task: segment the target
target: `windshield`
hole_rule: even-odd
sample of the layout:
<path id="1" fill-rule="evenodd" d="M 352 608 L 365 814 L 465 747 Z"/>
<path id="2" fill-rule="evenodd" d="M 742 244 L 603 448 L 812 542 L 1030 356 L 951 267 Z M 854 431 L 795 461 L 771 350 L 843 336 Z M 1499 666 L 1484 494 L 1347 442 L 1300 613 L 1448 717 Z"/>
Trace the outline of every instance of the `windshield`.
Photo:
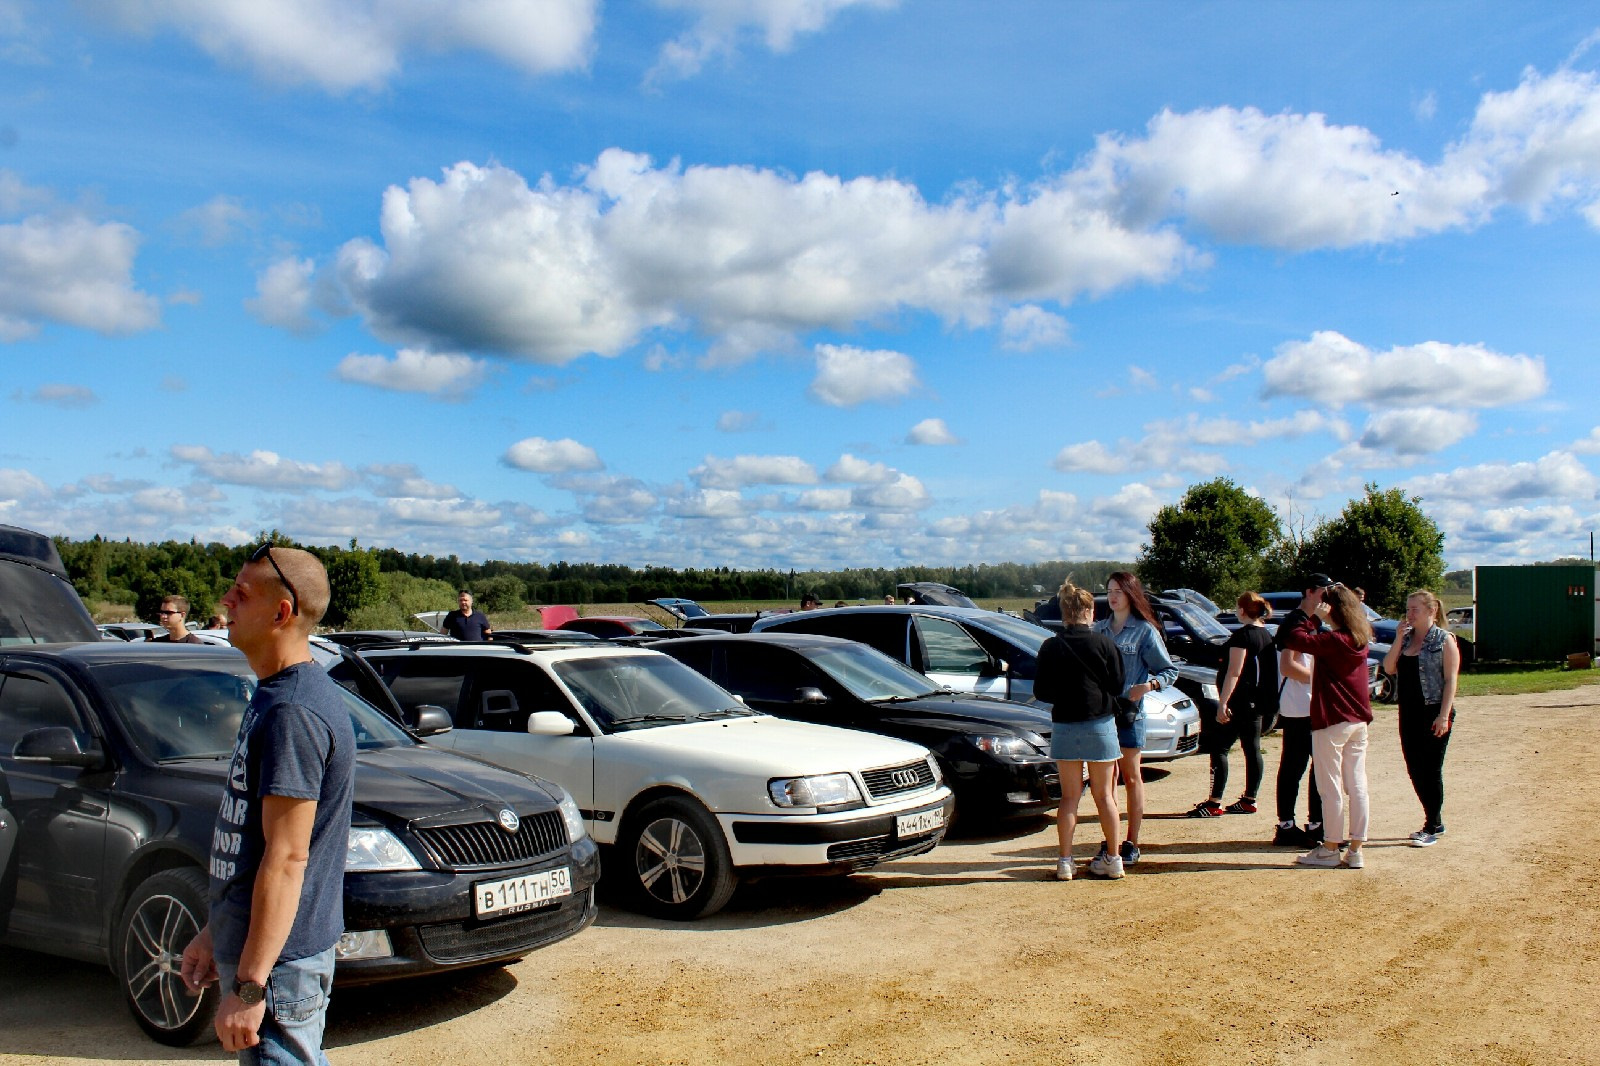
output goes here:
<path id="1" fill-rule="evenodd" d="M 0 558 L 0 645 L 64 642 L 98 641 L 101 635 L 72 586 L 60 577 L 30 565 Z"/>
<path id="2" fill-rule="evenodd" d="M 1180 616 L 1188 628 L 1201 639 L 1212 642 L 1220 641 L 1225 642 L 1231 635 L 1230 631 L 1213 617 L 1195 606 L 1186 602 L 1166 601 L 1161 606 Z"/>
<path id="3" fill-rule="evenodd" d="M 553 670 L 593 720 L 607 733 L 705 718 L 722 718 L 755 714 L 729 693 L 684 664 L 663 654 L 572 659 L 556 663 Z"/>
<path id="4" fill-rule="evenodd" d="M 859 699 L 870 701 L 891 698 L 912 698 L 928 694 L 934 688 L 926 677 L 866 645 L 850 644 L 805 652 L 806 658 Z"/>
<path id="5" fill-rule="evenodd" d="M 241 660 L 236 670 L 221 666 L 144 662 L 112 664 L 96 671 L 124 727 L 137 747 L 158 762 L 198 758 L 226 758 L 233 748 L 244 711 L 257 685 Z M 415 743 L 403 730 L 362 699 L 340 687 L 359 750 L 411 745 Z"/>

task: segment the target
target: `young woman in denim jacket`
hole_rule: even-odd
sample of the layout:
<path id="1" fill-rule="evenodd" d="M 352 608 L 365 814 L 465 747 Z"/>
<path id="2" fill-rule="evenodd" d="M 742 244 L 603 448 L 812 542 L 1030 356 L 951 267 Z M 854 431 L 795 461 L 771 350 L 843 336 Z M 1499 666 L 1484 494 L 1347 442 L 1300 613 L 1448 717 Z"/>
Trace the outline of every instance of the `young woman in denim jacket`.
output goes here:
<path id="1" fill-rule="evenodd" d="M 1441 815 L 1444 798 L 1442 767 L 1453 724 L 1455 699 L 1460 663 L 1460 651 L 1454 636 L 1445 629 L 1443 605 L 1433 593 L 1424 589 L 1408 596 L 1405 622 L 1381 665 L 1386 673 L 1398 675 L 1399 733 L 1406 767 L 1426 818 L 1422 829 L 1410 835 L 1413 846 L 1430 847 L 1445 830 Z"/>
<path id="2" fill-rule="evenodd" d="M 1148 693 L 1173 685 L 1179 675 L 1167 652 L 1162 631 L 1139 579 L 1128 571 L 1110 573 L 1107 582 L 1107 601 L 1111 615 L 1096 622 L 1093 629 L 1110 637 L 1119 649 L 1124 667 L 1125 697 L 1138 705 Z M 1138 845 L 1144 810 L 1144 791 L 1140 768 L 1142 749 L 1147 739 L 1143 710 L 1131 727 L 1118 726 L 1120 752 L 1119 768 L 1126 788 L 1128 819 L 1127 834 L 1120 848 L 1125 865 L 1138 862 L 1140 851 Z"/>

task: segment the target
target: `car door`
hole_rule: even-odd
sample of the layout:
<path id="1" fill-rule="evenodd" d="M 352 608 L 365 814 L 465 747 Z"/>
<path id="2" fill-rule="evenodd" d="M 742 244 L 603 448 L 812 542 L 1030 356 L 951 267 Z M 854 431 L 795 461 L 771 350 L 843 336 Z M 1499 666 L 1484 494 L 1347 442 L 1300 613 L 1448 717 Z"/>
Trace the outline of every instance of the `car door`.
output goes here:
<path id="1" fill-rule="evenodd" d="M 996 661 L 959 623 L 947 618 L 919 615 L 914 619 L 919 659 L 911 664 L 939 685 L 954 690 L 1002 697 L 1006 697 L 1006 680 Z"/>
<path id="2" fill-rule="evenodd" d="M 69 729 L 85 749 L 100 742 L 90 727 L 89 710 L 75 687 L 52 671 L 10 664 L 0 672 L 0 769 L 8 788 L 10 815 L 17 825 L 12 856 L 14 895 L 7 932 L 90 949 L 99 944 L 103 913 L 102 887 L 105 838 L 114 772 L 108 767 L 93 769 L 20 759 L 14 755 L 19 742 L 35 731 L 54 727 Z"/>

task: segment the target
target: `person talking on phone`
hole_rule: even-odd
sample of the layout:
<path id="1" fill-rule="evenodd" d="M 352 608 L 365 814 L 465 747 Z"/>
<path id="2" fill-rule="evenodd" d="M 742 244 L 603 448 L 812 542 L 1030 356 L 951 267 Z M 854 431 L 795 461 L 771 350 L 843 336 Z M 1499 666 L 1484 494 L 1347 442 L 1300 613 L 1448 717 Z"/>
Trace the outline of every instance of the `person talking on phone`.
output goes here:
<path id="1" fill-rule="evenodd" d="M 1432 591 L 1420 590 L 1408 596 L 1405 620 L 1381 667 L 1387 673 L 1397 675 L 1399 734 L 1407 771 L 1424 812 L 1424 825 L 1410 837 L 1413 847 L 1431 847 L 1446 830 L 1442 817 L 1444 794 L 1442 768 L 1453 727 L 1461 655 L 1455 637 L 1445 628 L 1443 604 Z"/>

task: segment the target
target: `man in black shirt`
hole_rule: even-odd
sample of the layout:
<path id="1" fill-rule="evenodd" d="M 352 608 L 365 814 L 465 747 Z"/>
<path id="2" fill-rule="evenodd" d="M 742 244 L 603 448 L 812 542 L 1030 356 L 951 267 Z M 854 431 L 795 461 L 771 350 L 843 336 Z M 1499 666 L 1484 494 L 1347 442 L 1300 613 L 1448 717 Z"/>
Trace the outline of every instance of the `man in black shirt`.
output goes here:
<path id="1" fill-rule="evenodd" d="M 443 621 L 442 632 L 462 642 L 483 642 L 492 640 L 492 628 L 486 615 L 474 609 L 472 594 L 462 589 L 458 599 L 459 609 L 448 613 Z"/>
<path id="2" fill-rule="evenodd" d="M 190 602 L 181 595 L 172 595 L 163 598 L 157 613 L 158 622 L 167 630 L 166 635 L 153 638 L 155 642 L 190 643 L 195 644 L 206 643 L 187 629 L 186 620 Z"/>

